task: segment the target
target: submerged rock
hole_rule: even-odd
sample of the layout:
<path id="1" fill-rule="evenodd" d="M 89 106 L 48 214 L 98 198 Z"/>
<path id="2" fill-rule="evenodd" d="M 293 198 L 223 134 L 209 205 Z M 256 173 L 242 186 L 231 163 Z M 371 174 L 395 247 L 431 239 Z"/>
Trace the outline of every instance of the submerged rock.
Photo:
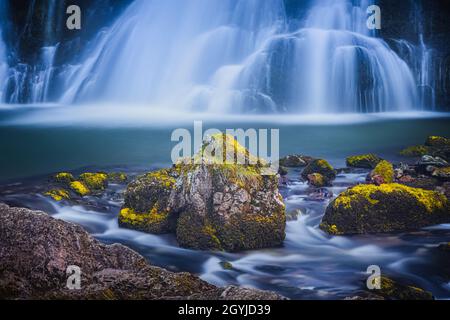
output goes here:
<path id="1" fill-rule="evenodd" d="M 332 166 L 325 160 L 321 159 L 316 159 L 311 162 L 303 171 L 301 175 L 303 179 L 308 181 L 308 175 L 315 175 L 310 177 L 314 178 L 323 179 L 323 185 L 330 185 L 336 177 L 336 172 Z"/>
<path id="2" fill-rule="evenodd" d="M 424 227 L 442 223 L 450 222 L 450 209 L 449 202 L 445 196 L 438 192 L 408 187 L 400 184 L 384 184 L 380 186 L 370 185 L 359 185 L 347 190 L 336 198 L 328 207 L 321 224 L 321 229 L 331 234 L 352 234 L 381 233 L 401 231 L 416 230 Z"/>
<path id="3" fill-rule="evenodd" d="M 79 226 L 52 218 L 45 213 L 18 208 L 12 208 L 0 203 L 0 299 L 97 299 L 101 300 L 134 299 L 142 300 L 153 299 L 271 299 L 284 299 L 276 293 L 234 287 L 218 288 L 203 281 L 188 273 L 173 273 L 158 267 L 151 266 L 142 256 L 121 244 L 105 245 L 97 241 Z M 81 270 L 81 284 L 80 289 L 71 290 L 67 288 L 69 274 L 65 273 L 70 265 Z"/>
<path id="4" fill-rule="evenodd" d="M 365 155 L 360 155 L 348 157 L 346 161 L 348 167 L 360 168 L 369 169 L 374 169 L 379 162 L 383 160 L 381 158 L 374 154 L 363 154 Z"/>
<path id="5" fill-rule="evenodd" d="M 130 184 L 127 190 L 124 209 L 119 218 L 121 225 L 154 233 L 159 230 L 141 228 L 142 225 L 154 226 L 155 211 L 158 215 L 157 226 L 166 221 L 164 231 L 172 232 L 176 224 L 176 236 L 180 246 L 194 249 L 235 251 L 279 246 L 285 238 L 285 208 L 278 190 L 278 174 L 265 175 L 267 168 L 264 161 L 253 156 L 231 136 L 219 134 L 210 137 L 204 144 L 200 152 L 191 159 L 185 159 L 169 170 L 164 170 L 141 177 Z M 235 163 L 238 158 L 244 160 L 244 164 Z M 129 222 L 133 220 L 140 219 L 137 224 Z"/>
<path id="6" fill-rule="evenodd" d="M 313 161 L 313 158 L 308 156 L 300 155 L 289 155 L 279 160 L 280 167 L 281 166 L 292 168 L 304 167 L 306 166 L 311 162 Z"/>

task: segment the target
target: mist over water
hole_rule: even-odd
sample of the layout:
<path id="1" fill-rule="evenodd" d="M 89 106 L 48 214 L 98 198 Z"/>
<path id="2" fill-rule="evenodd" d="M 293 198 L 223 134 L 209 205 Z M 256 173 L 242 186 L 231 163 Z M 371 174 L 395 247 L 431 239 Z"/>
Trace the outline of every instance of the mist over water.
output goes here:
<path id="1" fill-rule="evenodd" d="M 410 66 L 366 26 L 368 15 L 366 11 L 373 1 L 317 0 L 305 2 L 305 15 L 293 16 L 288 13 L 283 0 L 190 0 L 134 0 L 109 28 L 101 29 L 79 57 L 59 68 L 55 68 L 52 63 L 59 46 L 46 46 L 42 50 L 40 63 L 33 74 L 30 92 L 32 103 L 52 102 L 62 104 L 99 103 L 113 105 L 146 105 L 150 113 L 156 107 L 177 111 L 219 113 L 334 113 L 345 112 L 368 113 L 390 111 L 407 111 L 429 109 L 418 96 L 418 85 L 427 79 L 415 79 Z M 20 70 L 13 70 L 15 84 L 22 81 Z M 22 94 L 18 85 L 10 100 L 18 100 Z"/>

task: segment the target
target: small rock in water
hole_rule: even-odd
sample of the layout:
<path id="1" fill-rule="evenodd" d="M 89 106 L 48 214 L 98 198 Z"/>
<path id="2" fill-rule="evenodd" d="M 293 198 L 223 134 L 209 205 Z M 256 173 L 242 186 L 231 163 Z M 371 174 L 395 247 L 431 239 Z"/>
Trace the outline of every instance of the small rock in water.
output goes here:
<path id="1" fill-rule="evenodd" d="M 374 169 L 379 162 L 383 160 L 381 158 L 374 154 L 363 154 L 365 155 L 360 155 L 348 157 L 346 161 L 348 167 L 361 168 L 370 169 Z"/>
<path id="2" fill-rule="evenodd" d="M 280 167 L 281 166 L 292 168 L 304 167 L 306 166 L 311 162 L 313 161 L 313 158 L 308 156 L 298 155 L 289 155 L 279 160 Z"/>

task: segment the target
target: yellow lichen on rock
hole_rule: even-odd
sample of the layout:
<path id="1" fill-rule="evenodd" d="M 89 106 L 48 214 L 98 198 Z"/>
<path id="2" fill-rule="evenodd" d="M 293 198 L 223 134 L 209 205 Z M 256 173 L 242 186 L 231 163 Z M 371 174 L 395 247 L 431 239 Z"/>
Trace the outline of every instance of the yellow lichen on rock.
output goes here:
<path id="1" fill-rule="evenodd" d="M 347 166 L 351 167 L 364 168 L 372 169 L 373 168 L 382 160 L 381 158 L 374 154 L 366 154 L 362 155 L 358 155 L 349 157 L 346 160 Z"/>
<path id="2" fill-rule="evenodd" d="M 393 166 L 390 162 L 383 160 L 379 162 L 371 174 L 372 177 L 376 175 L 381 176 L 383 179 L 384 183 L 392 183 L 394 180 L 394 168 Z"/>
<path id="3" fill-rule="evenodd" d="M 54 189 L 45 193 L 44 195 L 52 198 L 56 201 L 69 200 L 70 198 L 69 192 L 63 189 Z"/>
<path id="4" fill-rule="evenodd" d="M 105 173 L 82 173 L 79 178 L 84 184 L 86 186 L 91 190 L 104 190 L 107 185 L 108 175 Z"/>
<path id="5" fill-rule="evenodd" d="M 65 183 L 69 184 L 71 182 L 75 180 L 72 174 L 71 173 L 63 172 L 62 172 L 57 174 L 56 173 L 55 177 L 54 177 L 57 182 L 61 183 Z"/>
<path id="6" fill-rule="evenodd" d="M 71 189 L 77 193 L 78 195 L 83 196 L 89 195 L 91 192 L 87 186 L 82 182 L 78 181 L 74 181 L 70 183 L 70 185 Z"/>
<path id="7" fill-rule="evenodd" d="M 388 194 L 395 193 L 404 193 L 416 199 L 418 203 L 424 206 L 429 213 L 443 208 L 447 205 L 448 200 L 445 196 L 437 192 L 416 188 L 409 187 L 401 184 L 391 183 L 393 184 L 384 184 L 380 186 L 370 185 L 358 185 L 342 193 L 334 202 L 334 206 L 337 210 L 341 206 L 346 209 L 350 209 L 353 201 L 357 201 L 363 198 L 373 205 L 377 204 L 380 201 L 372 197 L 378 193 Z"/>
<path id="8" fill-rule="evenodd" d="M 400 155 L 407 157 L 418 157 L 426 155 L 430 152 L 430 148 L 426 146 L 420 145 L 418 146 L 411 146 L 404 149 L 400 152 Z"/>
<path id="9" fill-rule="evenodd" d="M 450 146 L 450 139 L 444 137 L 438 136 L 429 136 L 426 141 L 425 145 L 428 146 L 435 147 Z"/>

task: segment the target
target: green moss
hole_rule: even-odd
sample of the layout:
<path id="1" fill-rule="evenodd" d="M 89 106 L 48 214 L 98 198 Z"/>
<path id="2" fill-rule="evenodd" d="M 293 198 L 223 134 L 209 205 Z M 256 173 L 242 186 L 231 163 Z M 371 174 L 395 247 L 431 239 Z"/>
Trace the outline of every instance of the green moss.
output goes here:
<path id="1" fill-rule="evenodd" d="M 69 184 L 73 181 L 75 180 L 72 174 L 70 173 L 64 172 L 63 172 L 56 174 L 54 177 L 55 180 L 60 183 Z"/>
<path id="2" fill-rule="evenodd" d="M 407 286 L 400 284 L 393 280 L 382 275 L 381 280 L 381 289 L 377 293 L 383 296 L 388 299 L 397 300 L 432 300 L 433 298 L 431 293 L 419 288 L 412 286 Z"/>
<path id="3" fill-rule="evenodd" d="M 386 183 L 392 183 L 394 180 L 394 168 L 393 166 L 390 162 L 383 160 L 382 161 L 378 163 L 374 170 L 373 170 L 371 175 L 373 176 L 378 175 L 382 177 L 385 184 Z"/>
<path id="4" fill-rule="evenodd" d="M 114 172 L 112 173 L 108 173 L 108 180 L 115 183 L 125 183 L 128 179 L 127 175 L 125 173 L 119 172 Z"/>
<path id="5" fill-rule="evenodd" d="M 446 207 L 448 203 L 447 198 L 443 195 L 434 191 L 425 190 L 416 188 L 412 188 L 404 185 L 392 183 L 393 184 L 384 184 L 380 186 L 370 185 L 359 185 L 348 190 L 343 193 L 335 200 L 334 205 L 335 209 L 342 207 L 346 209 L 350 209 L 354 201 L 358 202 L 362 196 L 368 203 L 375 205 L 380 201 L 373 197 L 378 193 L 386 194 L 399 193 L 404 193 L 412 197 L 430 213 L 436 210 L 440 210 Z"/>
<path id="6" fill-rule="evenodd" d="M 346 160 L 347 166 L 350 167 L 362 168 L 373 169 L 382 159 L 376 155 L 374 154 L 363 154 L 365 155 L 360 155 L 348 157 Z"/>
<path id="7" fill-rule="evenodd" d="M 320 228 L 326 232 L 331 235 L 338 235 L 342 234 L 339 230 L 337 226 L 338 225 L 332 224 L 334 225 L 330 225 L 326 223 L 321 223 Z"/>
<path id="8" fill-rule="evenodd" d="M 166 188 L 171 189 L 169 188 L 174 188 L 176 184 L 176 179 L 172 176 L 170 175 L 170 171 L 165 169 L 161 170 L 160 170 L 152 172 L 146 174 L 146 178 L 151 180 L 160 186 Z"/>
<path id="9" fill-rule="evenodd" d="M 439 147 L 450 146 L 450 139 L 444 137 L 438 136 L 431 136 L 427 138 L 425 145 L 431 147 Z"/>
<path id="10" fill-rule="evenodd" d="M 52 197 L 55 201 L 69 200 L 70 198 L 69 192 L 63 189 L 54 189 L 49 191 L 44 194 L 46 196 Z"/>
<path id="11" fill-rule="evenodd" d="M 70 185 L 71 189 L 79 195 L 81 196 L 85 196 L 90 194 L 91 192 L 87 186 L 82 182 L 78 181 L 74 181 L 70 183 Z"/>
<path id="12" fill-rule="evenodd" d="M 313 186 L 318 187 L 322 187 L 326 185 L 327 183 L 326 179 L 325 178 L 322 174 L 318 173 L 314 173 L 307 176 L 310 184 Z"/>
<path id="13" fill-rule="evenodd" d="M 168 213 L 164 211 L 159 212 L 156 205 L 150 212 L 146 213 L 137 213 L 132 209 L 128 208 L 124 208 L 121 210 L 119 215 L 121 222 L 126 223 L 131 225 L 154 224 L 160 223 L 165 221 L 168 217 Z"/>
<path id="14" fill-rule="evenodd" d="M 108 175 L 105 173 L 82 173 L 79 178 L 84 184 L 86 186 L 91 190 L 103 190 L 105 189 L 107 185 Z"/>
<path id="15" fill-rule="evenodd" d="M 418 145 L 420 146 L 411 146 L 405 149 L 400 152 L 400 155 L 407 157 L 418 157 L 426 155 L 430 153 L 430 148 L 426 146 Z"/>
<path id="16" fill-rule="evenodd" d="M 324 182 L 325 185 L 330 184 L 332 180 L 336 179 L 336 172 L 334 169 L 326 160 L 322 159 L 317 159 L 310 162 L 307 166 L 302 172 L 302 175 L 301 173 L 303 179 L 308 180 L 308 176 L 314 174 L 319 174 L 323 176 L 325 181 Z"/>

